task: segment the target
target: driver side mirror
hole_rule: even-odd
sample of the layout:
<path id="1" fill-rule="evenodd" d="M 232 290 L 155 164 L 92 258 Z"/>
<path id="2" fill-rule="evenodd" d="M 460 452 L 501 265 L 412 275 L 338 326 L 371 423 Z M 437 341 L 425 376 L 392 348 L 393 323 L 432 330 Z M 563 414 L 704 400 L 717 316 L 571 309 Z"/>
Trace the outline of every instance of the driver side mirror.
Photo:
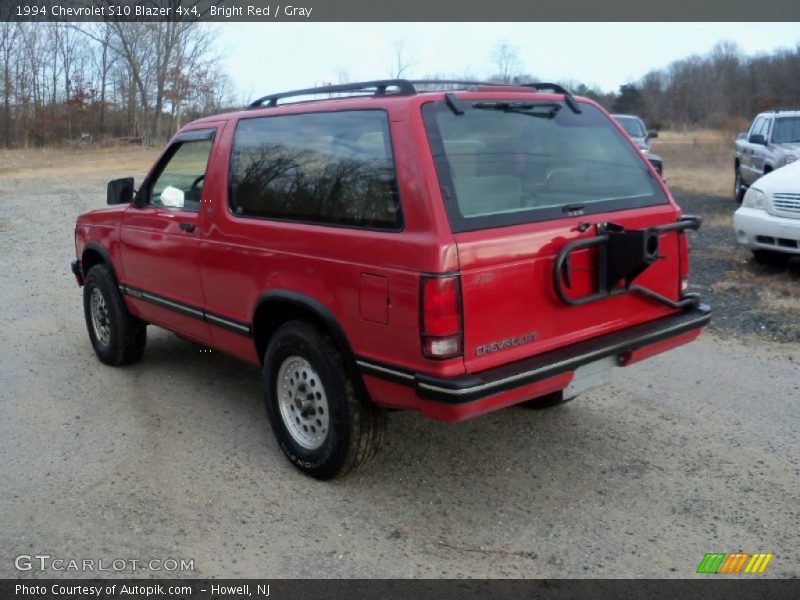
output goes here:
<path id="1" fill-rule="evenodd" d="M 107 186 L 107 205 L 129 204 L 132 202 L 134 193 L 134 177 L 128 177 L 110 181 Z"/>
<path id="2" fill-rule="evenodd" d="M 658 138 L 658 131 L 656 130 L 649 130 L 647 133 L 646 139 L 653 139 Z"/>
<path id="3" fill-rule="evenodd" d="M 761 134 L 752 134 L 749 138 L 749 143 L 755 144 L 766 145 L 766 141 L 764 136 Z"/>

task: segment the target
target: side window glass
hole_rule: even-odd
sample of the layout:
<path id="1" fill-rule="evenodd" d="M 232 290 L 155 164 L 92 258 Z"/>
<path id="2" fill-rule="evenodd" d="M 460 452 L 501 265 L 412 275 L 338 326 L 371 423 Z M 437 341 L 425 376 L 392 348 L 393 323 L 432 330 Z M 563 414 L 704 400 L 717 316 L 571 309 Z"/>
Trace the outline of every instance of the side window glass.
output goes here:
<path id="1" fill-rule="evenodd" d="M 761 123 L 758 124 L 758 128 L 755 132 L 765 136 L 767 135 L 767 130 L 769 127 L 769 120 L 765 117 L 761 117 Z"/>
<path id="2" fill-rule="evenodd" d="M 402 226 L 394 163 L 391 147 L 387 113 L 379 110 L 326 112 L 244 119 L 237 126 L 231 155 L 230 184 L 230 207 L 235 215 L 313 222 L 346 226 L 396 230 Z"/>
<path id="3" fill-rule="evenodd" d="M 161 172 L 153 182 L 150 203 L 153 206 L 179 210 L 198 211 L 200 206 L 205 175 L 212 145 L 212 139 L 180 142 Z"/>
<path id="4" fill-rule="evenodd" d="M 766 142 L 767 140 L 768 142 L 770 133 L 772 122 L 772 118 L 767 118 L 769 119 L 765 119 L 765 122 L 761 132 L 765 139 Z"/>
<path id="5" fill-rule="evenodd" d="M 763 117 L 759 117 L 754 120 L 749 130 L 747 137 L 749 141 L 749 137 L 757 133 L 759 129 L 763 123 Z"/>

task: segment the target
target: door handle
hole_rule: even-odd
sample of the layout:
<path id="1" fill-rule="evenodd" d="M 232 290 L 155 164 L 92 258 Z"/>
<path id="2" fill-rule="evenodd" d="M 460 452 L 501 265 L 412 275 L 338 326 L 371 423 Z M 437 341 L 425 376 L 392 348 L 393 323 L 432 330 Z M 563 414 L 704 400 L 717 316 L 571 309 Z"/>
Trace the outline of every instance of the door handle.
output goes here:
<path id="1" fill-rule="evenodd" d="M 191 223 L 185 222 L 181 222 L 180 225 L 181 230 L 182 230 L 186 232 L 193 232 L 195 229 L 195 225 Z"/>

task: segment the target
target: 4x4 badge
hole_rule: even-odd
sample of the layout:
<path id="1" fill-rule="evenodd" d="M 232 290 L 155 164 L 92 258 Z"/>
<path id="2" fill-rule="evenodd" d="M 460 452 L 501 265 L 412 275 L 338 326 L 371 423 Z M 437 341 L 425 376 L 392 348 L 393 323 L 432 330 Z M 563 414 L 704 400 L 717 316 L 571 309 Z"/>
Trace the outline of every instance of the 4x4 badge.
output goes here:
<path id="1" fill-rule="evenodd" d="M 532 331 L 516 337 L 509 338 L 496 342 L 475 347 L 475 354 L 478 356 L 503 350 L 527 344 L 534 341 L 537 333 Z"/>

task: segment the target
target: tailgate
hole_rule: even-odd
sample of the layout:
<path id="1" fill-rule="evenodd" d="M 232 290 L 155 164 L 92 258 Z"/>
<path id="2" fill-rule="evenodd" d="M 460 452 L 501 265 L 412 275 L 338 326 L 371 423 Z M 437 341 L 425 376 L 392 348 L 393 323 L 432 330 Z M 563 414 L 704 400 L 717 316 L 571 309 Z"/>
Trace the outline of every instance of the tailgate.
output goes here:
<path id="1" fill-rule="evenodd" d="M 506 229 L 503 233 L 495 229 L 489 238 L 485 232 L 469 232 L 456 234 L 462 278 L 462 296 L 464 323 L 464 358 L 467 371 L 473 373 L 656 319 L 675 311 L 669 307 L 634 293 L 618 295 L 578 306 L 567 305 L 558 298 L 553 281 L 553 272 L 556 255 L 567 242 L 596 236 L 594 225 L 582 233 L 577 230 L 578 220 L 559 220 Z M 635 279 L 636 284 L 647 288 L 671 300 L 677 300 L 680 294 L 681 268 L 679 233 L 667 232 L 659 236 L 658 258 Z M 598 292 L 598 249 L 588 248 L 575 251 L 569 259 L 569 296 L 579 298 Z M 603 216 L 630 231 L 675 222 L 676 214 L 674 207 L 668 206 Z M 591 222 L 602 220 L 598 214 Z"/>

